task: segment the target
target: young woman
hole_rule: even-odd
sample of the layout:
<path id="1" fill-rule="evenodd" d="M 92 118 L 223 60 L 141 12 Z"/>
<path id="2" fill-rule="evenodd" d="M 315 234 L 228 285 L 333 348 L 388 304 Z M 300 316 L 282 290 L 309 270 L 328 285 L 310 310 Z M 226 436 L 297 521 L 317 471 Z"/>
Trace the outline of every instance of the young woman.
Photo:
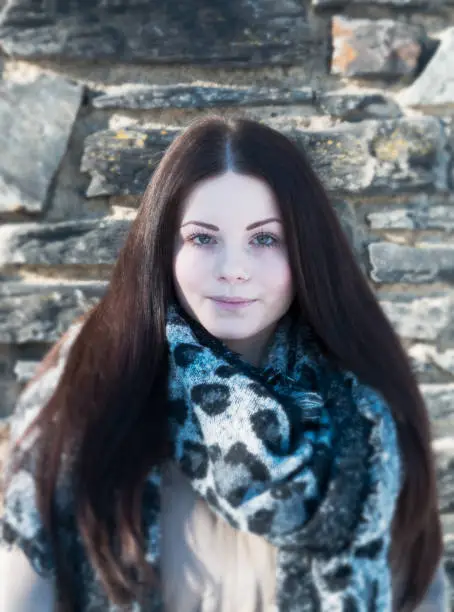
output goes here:
<path id="1" fill-rule="evenodd" d="M 388 611 L 448 609 L 442 563 L 442 542 L 429 418 L 405 354 L 358 266 L 326 194 L 303 153 L 282 134 L 252 121 L 209 117 L 194 124 L 172 143 L 152 178 L 113 272 L 107 291 L 98 304 L 55 345 L 20 398 L 11 430 L 14 441 L 6 487 L 2 537 L 9 546 L 4 571 L 9 576 L 6 611 L 43 610 L 85 611 L 130 610 L 183 612 L 212 611 Z"/>

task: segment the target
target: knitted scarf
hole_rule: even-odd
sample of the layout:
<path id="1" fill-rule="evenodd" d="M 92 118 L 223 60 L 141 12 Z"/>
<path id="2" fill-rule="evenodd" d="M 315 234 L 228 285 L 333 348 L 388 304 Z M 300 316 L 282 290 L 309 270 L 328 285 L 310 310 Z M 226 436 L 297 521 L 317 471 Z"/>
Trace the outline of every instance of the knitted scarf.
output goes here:
<path id="1" fill-rule="evenodd" d="M 252 367 L 176 309 L 170 309 L 166 328 L 170 360 L 169 395 L 174 457 L 198 494 L 204 498 L 212 509 L 235 528 L 259 534 L 278 549 L 276 577 L 277 610 L 288 612 L 340 611 L 389 611 L 391 607 L 391 575 L 388 560 L 391 523 L 399 490 L 399 457 L 396 431 L 389 408 L 381 396 L 371 388 L 360 383 L 354 374 L 328 365 L 308 327 L 292 324 L 288 316 L 280 323 L 267 352 L 263 368 Z"/>
<path id="2" fill-rule="evenodd" d="M 388 612 L 392 607 L 391 569 L 388 560 L 392 520 L 400 487 L 400 460 L 396 430 L 390 409 L 380 394 L 360 382 L 354 374 L 337 368 L 324 356 L 310 328 L 285 317 L 279 324 L 267 349 L 261 368 L 250 365 L 174 306 L 169 309 L 166 328 L 169 356 L 168 399 L 173 458 L 198 494 L 204 498 L 213 511 L 235 528 L 261 535 L 277 548 L 276 579 L 276 610 L 280 612 Z M 147 560 L 160 573 L 160 467 L 154 467 L 146 480 L 144 520 L 147 530 Z M 20 522 L 26 514 L 30 533 L 31 500 L 18 484 L 8 492 L 5 516 L 10 541 L 22 538 L 21 548 L 32 545 L 20 532 Z M 78 574 L 87 576 L 80 590 L 86 603 L 80 605 L 80 610 L 119 610 L 106 601 L 94 576 L 89 581 L 86 560 L 80 561 Z M 43 574 L 49 556 L 35 524 L 32 563 Z M 160 592 L 154 591 L 142 605 L 133 606 L 133 611 L 160 612 L 165 609 Z M 19 499 L 21 504 L 21 518 L 13 514 Z M 75 565 L 79 556 L 70 537 Z"/>

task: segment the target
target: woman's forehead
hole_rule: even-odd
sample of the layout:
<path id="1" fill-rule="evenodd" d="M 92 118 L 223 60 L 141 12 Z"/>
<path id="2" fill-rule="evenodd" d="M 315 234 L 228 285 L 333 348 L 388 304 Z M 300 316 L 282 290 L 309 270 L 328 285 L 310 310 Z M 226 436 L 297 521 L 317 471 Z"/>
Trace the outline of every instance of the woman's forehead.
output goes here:
<path id="1" fill-rule="evenodd" d="M 227 217 L 235 217 L 242 221 L 251 223 L 265 216 L 280 218 L 280 211 L 272 191 L 265 181 L 246 175 L 231 172 L 207 179 L 197 184 L 182 204 L 182 223 L 192 220 L 198 220 L 193 215 L 212 218 L 212 223 L 216 223 L 215 219 L 223 220 Z"/>

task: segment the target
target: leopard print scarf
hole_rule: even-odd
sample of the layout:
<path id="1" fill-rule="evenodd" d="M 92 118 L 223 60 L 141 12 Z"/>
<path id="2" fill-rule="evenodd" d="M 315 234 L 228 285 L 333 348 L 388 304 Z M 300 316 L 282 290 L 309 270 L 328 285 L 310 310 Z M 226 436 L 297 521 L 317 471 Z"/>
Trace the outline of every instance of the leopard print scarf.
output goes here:
<path id="1" fill-rule="evenodd" d="M 399 490 L 400 465 L 395 426 L 388 406 L 374 390 L 360 383 L 352 373 L 329 367 L 308 327 L 291 324 L 289 317 L 281 322 L 268 349 L 264 368 L 252 367 L 174 307 L 168 315 L 167 336 L 169 351 L 169 397 L 174 457 L 196 492 L 204 498 L 213 510 L 235 528 L 259 534 L 277 548 L 276 609 L 287 612 L 339 611 L 389 611 L 391 607 L 391 573 L 388 561 L 390 527 Z"/>
<path id="2" fill-rule="evenodd" d="M 235 528 L 259 534 L 277 548 L 276 583 L 276 610 L 280 612 L 388 612 L 392 607 L 391 569 L 388 562 L 390 527 L 402 477 L 395 424 L 387 405 L 375 391 L 361 383 L 351 372 L 343 372 L 329 365 L 309 328 L 285 318 L 278 326 L 260 369 L 250 366 L 175 307 L 169 310 L 166 329 L 169 354 L 169 416 L 174 459 L 196 490 L 214 511 Z M 37 573 L 44 576 L 53 575 L 52 553 L 35 504 L 32 462 L 16 473 L 5 493 L 2 539 L 9 546 L 18 546 L 25 551 Z M 80 538 L 73 528 L 63 528 L 60 536 L 74 567 L 79 611 L 116 612 L 120 609 L 109 600 L 90 566 Z M 57 363 L 21 396 L 11 426 L 13 440 L 19 436 L 53 392 L 63 370 L 69 349 L 82 324 L 76 324 L 68 335 Z M 147 543 L 146 558 L 159 574 L 160 564 L 160 468 L 154 467 L 145 484 L 143 513 Z M 129 608 L 135 612 L 163 612 L 164 604 L 157 588 Z M 60 504 L 60 525 L 74 525 L 71 505 Z"/>

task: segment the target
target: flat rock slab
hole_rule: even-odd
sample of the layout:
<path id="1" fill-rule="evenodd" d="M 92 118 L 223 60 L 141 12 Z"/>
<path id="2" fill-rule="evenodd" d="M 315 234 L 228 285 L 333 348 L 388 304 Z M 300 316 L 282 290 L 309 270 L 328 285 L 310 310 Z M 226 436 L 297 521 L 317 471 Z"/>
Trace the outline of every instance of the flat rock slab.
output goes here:
<path id="1" fill-rule="evenodd" d="M 453 438 L 449 438 L 451 443 L 441 444 L 442 440 L 435 442 L 435 452 L 437 468 L 437 476 L 439 495 L 439 506 L 442 513 L 450 513 L 454 511 L 454 449 L 452 444 Z"/>
<path id="2" fill-rule="evenodd" d="M 116 260 L 132 221 L 106 218 L 95 220 L 64 222 L 51 224 L 41 223 L 28 223 L 0 226 L 0 266 L 20 264 L 37 266 L 94 265 L 112 265 Z"/>
<path id="3" fill-rule="evenodd" d="M 425 7 L 435 3 L 432 0 L 358 0 L 312 0 L 311 4 L 314 8 L 323 9 L 329 9 L 333 8 L 338 9 L 343 6 L 357 5 L 361 6 L 361 5 L 369 7 L 374 5 L 379 6 L 389 6 L 397 8 L 407 8 L 412 7 L 416 8 Z M 438 0 L 436 3 L 437 6 L 444 3 L 449 3 L 453 0 Z"/>
<path id="4" fill-rule="evenodd" d="M 448 232 L 454 231 L 454 206 L 441 204 L 411 205 L 405 206 L 392 206 L 367 214 L 366 218 L 371 229 L 376 230 L 406 230 L 417 231 L 440 230 Z"/>
<path id="5" fill-rule="evenodd" d="M 56 57 L 83 60 L 109 59 L 124 62 L 171 63 L 196 63 L 214 65 L 288 65 L 314 58 L 325 52 L 327 41 L 309 26 L 305 9 L 299 0 L 287 0 L 277 3 L 272 0 L 237 0 L 223 1 L 197 0 L 154 2 L 147 0 L 79 0 L 48 2 L 37 2 L 33 0 L 11 0 L 0 23 L 0 45 L 7 54 L 24 58 Z"/>
<path id="6" fill-rule="evenodd" d="M 377 20 L 361 19 L 352 19 L 342 16 L 335 16 L 332 20 L 332 28 L 333 50 L 331 66 L 332 74 L 350 77 L 366 78 L 370 77 L 393 78 L 399 78 L 413 74 L 417 66 L 419 57 L 422 51 L 422 44 L 420 28 L 388 19 Z"/>
<path id="7" fill-rule="evenodd" d="M 371 243 L 368 247 L 369 257 L 372 268 L 371 276 L 374 281 L 382 283 L 405 283 L 414 284 L 444 282 L 454 283 L 454 245 L 450 242 L 435 242 L 429 243 L 421 243 L 417 246 L 407 246 L 386 242 Z"/>
<path id="8" fill-rule="evenodd" d="M 444 562 L 450 585 L 450 610 L 454 610 L 454 514 L 451 513 L 447 514 L 442 513 L 441 517 L 444 540 Z"/>
<path id="9" fill-rule="evenodd" d="M 337 118 L 347 121 L 358 121 L 366 119 L 380 118 L 397 118 L 401 116 L 402 112 L 400 108 L 393 100 L 378 92 L 370 93 L 335 92 L 327 92 L 316 97 L 317 102 L 323 112 Z"/>
<path id="10" fill-rule="evenodd" d="M 415 107 L 446 107 L 447 109 L 452 109 L 454 105 L 454 73 L 452 68 L 454 64 L 454 27 L 444 32 L 440 45 L 421 75 L 406 89 L 397 96 L 400 104 Z"/>
<path id="11" fill-rule="evenodd" d="M 318 107 L 323 113 L 349 121 L 355 121 L 374 118 L 396 118 L 402 115 L 400 108 L 394 101 L 379 92 L 367 93 L 338 92 L 316 93 L 311 87 L 289 88 L 265 87 L 238 87 L 206 84 L 180 84 L 173 85 L 124 85 L 113 87 L 106 93 L 92 96 L 92 104 L 96 108 L 139 110 L 182 108 L 182 109 L 205 108 L 271 106 L 275 105 L 284 106 L 312 105 Z"/>
<path id="12" fill-rule="evenodd" d="M 440 339 L 444 331 L 454 325 L 454 298 L 445 294 L 426 296 L 413 296 L 406 293 L 389 293 L 380 295 L 380 305 L 398 334 L 402 338 L 419 341 L 430 342 L 435 342 Z"/>
<path id="13" fill-rule="evenodd" d="M 320 131 L 312 131 L 294 128 L 280 130 L 307 152 L 329 191 L 341 194 L 360 194 L 389 193 L 437 187 L 440 178 L 438 167 L 438 157 L 443 144 L 444 135 L 439 121 L 430 117 L 365 122 L 348 124 Z M 129 127 L 116 130 L 111 129 L 94 133 L 86 138 L 81 170 L 90 174 L 92 179 L 87 192 L 88 198 L 103 195 L 141 195 L 165 150 L 181 130 L 164 126 L 160 128 Z"/>
<path id="14" fill-rule="evenodd" d="M 454 383 L 448 384 L 421 384 L 420 388 L 430 415 L 433 431 L 433 439 L 444 438 L 448 432 L 454 431 Z"/>
<path id="15" fill-rule="evenodd" d="M 18 82 L 4 80 L 0 82 L 0 150 L 8 153 L 0 155 L 0 214 L 18 212 L 38 213 L 43 210 L 48 190 L 66 150 L 69 138 L 81 101 L 83 87 L 60 77 L 34 71 L 28 78 Z"/>
<path id="16" fill-rule="evenodd" d="M 47 294 L 23 296 L 19 298 L 4 298 L 0 300 L 2 315 L 0 322 L 0 341 L 13 344 L 38 343 L 46 343 L 51 344 L 57 341 L 65 332 L 74 320 L 86 312 L 99 301 L 99 297 L 86 298 L 81 290 L 71 293 L 51 292 Z"/>
<path id="17" fill-rule="evenodd" d="M 25 360 L 20 360 L 15 363 L 14 371 L 17 381 L 20 385 L 24 385 L 28 383 L 33 377 L 37 369 L 40 362 L 39 361 Z"/>
<path id="18" fill-rule="evenodd" d="M 8 343 L 18 345 L 28 343 L 42 343 L 51 344 L 57 341 L 65 332 L 74 320 L 86 312 L 97 303 L 104 293 L 105 289 L 101 286 L 96 290 L 73 286 L 54 288 L 49 287 L 38 290 L 32 286 L 28 286 L 28 292 L 21 295 L 0 297 L 0 343 Z"/>
<path id="19" fill-rule="evenodd" d="M 3 496 L 4 484 L 3 480 L 5 476 L 6 472 L 5 468 L 8 457 L 9 449 L 9 424 L 5 421 L 0 421 L 0 513 L 3 514 Z"/>
<path id="20" fill-rule="evenodd" d="M 435 383 L 450 382 L 454 379 L 454 349 L 448 349 L 444 351 L 438 351 L 436 347 L 432 345 L 422 344 L 417 343 L 410 347 L 408 351 L 414 370 L 422 382 L 431 382 Z"/>
<path id="21" fill-rule="evenodd" d="M 312 88 L 308 87 L 286 89 L 282 88 L 252 87 L 238 87 L 215 85 L 205 85 L 178 84 L 174 85 L 126 85 L 113 89 L 105 94 L 94 97 L 93 104 L 96 108 L 115 108 L 141 110 L 176 108 L 211 108 L 231 106 L 286 105 L 311 104 L 314 100 L 314 92 Z"/>

